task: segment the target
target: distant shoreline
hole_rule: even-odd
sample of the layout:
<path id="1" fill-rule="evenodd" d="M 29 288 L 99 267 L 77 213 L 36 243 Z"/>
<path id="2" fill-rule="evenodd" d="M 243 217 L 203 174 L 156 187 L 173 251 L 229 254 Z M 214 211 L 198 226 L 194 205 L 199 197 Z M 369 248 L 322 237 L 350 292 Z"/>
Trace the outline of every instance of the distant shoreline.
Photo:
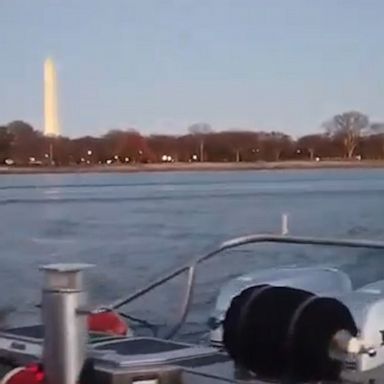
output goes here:
<path id="1" fill-rule="evenodd" d="M 220 163 L 171 163 L 112 165 L 71 166 L 59 167 L 52 167 L 40 166 L 30 167 L 0 166 L 0 174 L 41 174 L 64 173 L 126 173 L 149 172 L 199 171 L 224 171 L 279 170 L 322 169 L 337 169 L 335 168 L 351 169 L 384 168 L 384 160 L 365 160 L 359 161 L 355 160 L 351 161 L 337 160 L 317 161 L 292 161 L 270 162 L 256 162 Z"/>

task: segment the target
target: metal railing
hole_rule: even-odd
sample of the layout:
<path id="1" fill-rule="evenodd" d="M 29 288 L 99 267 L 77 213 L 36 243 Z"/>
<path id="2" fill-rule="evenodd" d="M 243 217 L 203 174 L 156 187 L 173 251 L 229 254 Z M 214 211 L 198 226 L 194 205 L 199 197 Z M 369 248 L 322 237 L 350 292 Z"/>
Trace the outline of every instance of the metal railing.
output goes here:
<path id="1" fill-rule="evenodd" d="M 238 237 L 221 243 L 217 248 L 206 254 L 195 258 L 187 263 L 164 274 L 147 285 L 128 295 L 113 302 L 107 306 L 102 308 L 106 310 L 115 310 L 133 301 L 182 274 L 188 272 L 187 284 L 179 318 L 165 336 L 165 338 L 173 338 L 185 321 L 189 311 L 191 304 L 197 266 L 227 250 L 250 244 L 261 243 L 275 243 L 286 244 L 307 245 L 328 246 L 354 248 L 364 248 L 369 249 L 384 250 L 384 241 L 379 241 L 344 239 L 307 237 L 267 234 L 254 234 L 252 235 Z M 283 217 L 283 228 L 282 233 L 287 233 L 287 219 Z"/>

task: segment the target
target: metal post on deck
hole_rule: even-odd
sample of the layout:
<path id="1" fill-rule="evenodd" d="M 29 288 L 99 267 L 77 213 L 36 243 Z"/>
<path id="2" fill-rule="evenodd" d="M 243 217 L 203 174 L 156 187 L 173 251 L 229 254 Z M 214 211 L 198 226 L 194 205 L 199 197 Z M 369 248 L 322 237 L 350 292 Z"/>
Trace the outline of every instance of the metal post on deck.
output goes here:
<path id="1" fill-rule="evenodd" d="M 87 296 L 83 286 L 83 270 L 91 266 L 86 264 L 52 264 L 41 267 L 45 274 L 42 302 L 42 315 L 44 327 L 43 362 L 48 384 L 77 384 L 85 359 L 88 339 L 87 322 L 85 308 L 87 304 Z"/>
<path id="2" fill-rule="evenodd" d="M 288 215 L 287 213 L 283 213 L 281 219 L 281 234 L 283 235 L 287 235 L 289 233 L 288 224 Z"/>

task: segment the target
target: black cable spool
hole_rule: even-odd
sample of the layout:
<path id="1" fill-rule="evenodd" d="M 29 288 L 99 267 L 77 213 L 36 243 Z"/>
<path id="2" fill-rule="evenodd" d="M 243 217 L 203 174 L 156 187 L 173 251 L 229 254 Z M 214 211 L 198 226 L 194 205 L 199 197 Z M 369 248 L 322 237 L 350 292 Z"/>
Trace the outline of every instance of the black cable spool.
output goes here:
<path id="1" fill-rule="evenodd" d="M 299 382 L 324 380 L 329 381 L 334 381 L 339 379 L 342 366 L 341 362 L 331 359 L 329 355 L 331 340 L 336 333 L 341 330 L 347 330 L 352 336 L 356 336 L 358 331 L 353 318 L 349 310 L 345 305 L 335 298 L 319 297 L 315 297 L 304 302 L 292 318 L 286 340 L 286 354 L 289 358 L 287 367 L 286 376 L 290 381 Z"/>
<path id="2" fill-rule="evenodd" d="M 302 302 L 311 297 L 313 293 L 290 287 L 256 286 L 247 289 L 233 300 L 223 323 L 223 338 L 224 344 L 229 354 L 237 364 L 242 366 L 262 378 L 275 379 L 280 379 L 287 368 L 286 341 L 289 325 L 296 310 Z"/>
<path id="3" fill-rule="evenodd" d="M 242 331 L 241 326 L 242 322 L 241 320 L 244 316 L 244 312 L 248 307 L 249 304 L 255 296 L 265 289 L 269 289 L 270 285 L 259 285 L 250 287 L 242 291 L 240 294 L 233 298 L 227 311 L 223 323 L 223 343 L 232 359 L 237 362 L 241 359 L 241 352 L 240 354 L 242 340 L 241 339 L 241 335 Z"/>

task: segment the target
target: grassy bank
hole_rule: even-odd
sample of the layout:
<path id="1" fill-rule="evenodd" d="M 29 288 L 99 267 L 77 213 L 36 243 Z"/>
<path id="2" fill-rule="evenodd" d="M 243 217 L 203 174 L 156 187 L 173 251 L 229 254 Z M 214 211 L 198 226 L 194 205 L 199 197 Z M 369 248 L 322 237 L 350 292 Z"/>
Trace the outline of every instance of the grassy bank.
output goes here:
<path id="1" fill-rule="evenodd" d="M 124 173 L 137 172 L 153 172 L 176 171 L 214 171 L 261 170 L 274 170 L 278 169 L 282 170 L 307 169 L 347 168 L 384 168 L 384 160 L 376 161 L 371 160 L 355 161 L 342 161 L 322 161 L 318 162 L 304 161 L 265 162 L 245 163 L 247 162 L 229 163 L 172 163 L 150 164 L 118 165 L 103 165 L 81 166 L 59 167 L 46 167 L 42 166 L 30 167 L 0 167 L 0 174 L 32 174 L 55 173 L 107 173 L 120 172 Z"/>

